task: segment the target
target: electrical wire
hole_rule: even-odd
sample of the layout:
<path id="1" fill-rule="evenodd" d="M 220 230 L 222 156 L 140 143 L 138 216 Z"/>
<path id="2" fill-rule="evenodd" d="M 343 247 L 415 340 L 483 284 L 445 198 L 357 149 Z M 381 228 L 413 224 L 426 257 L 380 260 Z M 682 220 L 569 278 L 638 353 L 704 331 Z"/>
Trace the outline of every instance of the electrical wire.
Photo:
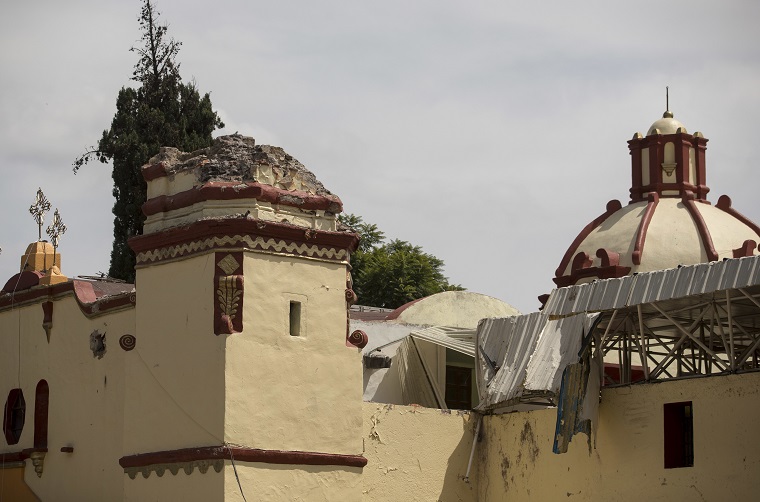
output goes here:
<path id="1" fill-rule="evenodd" d="M 244 502 L 248 502 L 244 494 L 240 480 L 238 474 L 234 460 L 234 456 L 232 450 L 229 445 L 229 444 L 225 442 L 225 446 L 229 452 L 232 466 L 241 495 L 243 498 Z"/>

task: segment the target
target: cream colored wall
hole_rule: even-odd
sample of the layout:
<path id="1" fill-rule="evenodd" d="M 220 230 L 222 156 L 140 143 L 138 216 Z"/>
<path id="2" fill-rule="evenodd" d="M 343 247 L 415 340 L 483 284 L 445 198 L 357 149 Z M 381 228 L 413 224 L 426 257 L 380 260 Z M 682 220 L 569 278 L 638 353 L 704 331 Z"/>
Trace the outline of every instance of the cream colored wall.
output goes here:
<path id="1" fill-rule="evenodd" d="M 609 500 L 600 497 L 600 466 L 598 449 L 589 454 L 585 435 L 576 435 L 571 442 L 567 453 L 560 455 L 554 454 L 552 450 L 556 419 L 556 409 L 542 410 L 487 416 L 483 420 L 483 440 L 478 444 L 476 454 L 479 461 L 478 478 L 478 500 L 487 501 L 586 500 Z"/>
<path id="2" fill-rule="evenodd" d="M 224 376 L 226 341 L 224 336 L 215 336 L 213 325 L 214 284 L 214 254 L 206 255 L 137 269 L 137 296 L 136 317 L 137 339 L 136 348 L 125 355 L 126 401 L 129 405 L 124 411 L 124 455 L 193 447 L 219 445 L 224 442 L 225 385 Z M 154 473 L 147 481 L 139 477 L 133 480 L 123 473 L 120 481 L 124 487 L 127 500 L 152 500 L 156 491 L 171 490 L 174 499 L 196 500 L 198 478 L 211 475 L 196 472 L 189 476 L 181 472 L 175 476 L 168 473 L 158 479 Z M 221 483 L 215 493 L 218 501 L 222 495 Z"/>
<path id="3" fill-rule="evenodd" d="M 368 461 L 361 478 L 362 501 L 475 501 L 478 489 L 476 476 L 477 458 L 474 461 L 469 483 L 464 481 L 477 417 L 468 413 L 447 412 L 428 408 L 362 403 L 364 454 Z"/>
<path id="4" fill-rule="evenodd" d="M 227 340 L 225 440 L 231 443 L 260 448 L 351 454 L 361 454 L 362 361 L 359 349 L 346 346 L 346 311 L 345 294 L 346 268 L 344 264 L 257 253 L 246 253 L 244 261 L 245 289 L 245 312 L 243 333 L 230 335 Z M 297 338 L 289 334 L 289 304 L 291 300 L 301 300 L 302 332 Z"/>
<path id="5" fill-rule="evenodd" d="M 83 315 L 72 294 L 54 302 L 52 331 L 49 344 L 42 326 L 43 314 L 39 303 L 0 313 L 0 394 L 4 403 L 10 389 L 17 387 L 22 388 L 26 404 L 26 419 L 20 443 L 6 446 L 4 439 L 0 439 L 0 451 L 17 451 L 33 447 L 35 390 L 39 380 L 45 379 L 49 386 L 48 451 L 44 461 L 42 478 L 36 475 L 30 460 L 26 461 L 24 477 L 30 488 L 43 500 L 119 500 L 123 497 L 122 471 L 117 461 L 122 454 L 123 403 L 124 385 L 123 374 L 125 353 L 119 348 L 118 339 L 123 334 L 134 334 L 134 311 L 130 309 L 89 319 Z M 102 359 L 95 358 L 90 349 L 90 335 L 95 329 L 106 334 L 106 353 Z M 74 453 L 61 453 L 62 446 L 73 446 Z"/>
<path id="6" fill-rule="evenodd" d="M 227 460 L 224 471 L 224 502 L 243 502 L 242 492 L 248 501 L 280 501 L 284 502 L 299 501 L 317 502 L 350 501 L 359 500 L 362 476 L 362 469 L 355 467 L 323 466 L 298 466 L 256 463 L 235 463 L 237 478 L 231 463 Z"/>
<path id="7" fill-rule="evenodd" d="M 589 452 L 587 437 L 582 434 L 574 436 L 567 454 L 557 455 L 551 452 L 557 410 L 551 409 L 486 417 L 484 421 L 484 441 L 479 446 L 479 500 L 644 500 L 661 501 L 684 500 L 754 500 L 760 490 L 760 480 L 756 475 L 760 467 L 760 439 L 754 419 L 760 410 L 760 374 L 752 373 L 603 389 L 596 448 Z M 663 404 L 692 400 L 694 413 L 694 466 L 689 468 L 663 469 Z"/>

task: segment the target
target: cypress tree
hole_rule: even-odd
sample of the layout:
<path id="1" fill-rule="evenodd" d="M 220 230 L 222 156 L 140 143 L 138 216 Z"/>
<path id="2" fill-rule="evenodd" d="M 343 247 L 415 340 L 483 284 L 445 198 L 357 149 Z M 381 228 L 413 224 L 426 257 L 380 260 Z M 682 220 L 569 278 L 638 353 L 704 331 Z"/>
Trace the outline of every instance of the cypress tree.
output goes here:
<path id="1" fill-rule="evenodd" d="M 110 129 L 104 130 L 96 148 L 91 148 L 74 162 L 74 172 L 95 157 L 102 163 L 113 162 L 114 238 L 109 272 L 109 276 L 134 283 L 135 273 L 135 257 L 127 243 L 129 237 L 142 234 L 144 219 L 141 208 L 146 199 L 147 186 L 141 174 L 141 167 L 164 146 L 172 146 L 187 152 L 210 146 L 214 129 L 225 126 L 212 108 L 209 92 L 201 96 L 194 82 L 183 83 L 179 73 L 180 64 L 176 60 L 181 44 L 167 35 L 167 25 L 158 23 L 159 14 L 150 0 L 144 0 L 139 19 L 142 46 L 129 49 L 140 56 L 133 70 L 132 80 L 140 84 L 137 88 L 123 87 L 118 94 L 115 113 Z"/>

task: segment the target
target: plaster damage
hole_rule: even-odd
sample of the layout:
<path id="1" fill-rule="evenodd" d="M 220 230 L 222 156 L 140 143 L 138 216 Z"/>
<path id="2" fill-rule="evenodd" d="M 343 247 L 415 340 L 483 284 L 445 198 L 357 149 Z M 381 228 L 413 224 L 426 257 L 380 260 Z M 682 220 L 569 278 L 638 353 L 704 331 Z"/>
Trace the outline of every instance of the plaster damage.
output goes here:
<path id="1" fill-rule="evenodd" d="M 317 195 L 328 196 L 333 195 L 304 165 L 280 147 L 267 145 L 256 145 L 254 138 L 235 134 L 216 138 L 210 147 L 190 152 L 184 152 L 172 147 L 162 147 L 159 153 L 150 159 L 149 164 L 162 164 L 169 175 L 190 171 L 194 173 L 200 183 L 237 181 L 244 182 L 258 182 L 284 190 L 297 190 Z"/>

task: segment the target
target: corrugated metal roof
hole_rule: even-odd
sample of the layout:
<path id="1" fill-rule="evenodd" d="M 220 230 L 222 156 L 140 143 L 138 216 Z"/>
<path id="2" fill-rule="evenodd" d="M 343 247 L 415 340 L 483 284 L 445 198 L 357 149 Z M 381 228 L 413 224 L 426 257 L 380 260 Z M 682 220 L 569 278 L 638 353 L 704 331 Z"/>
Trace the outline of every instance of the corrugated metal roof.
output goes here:
<path id="1" fill-rule="evenodd" d="M 439 399 L 436 395 L 436 391 L 440 394 L 440 390 L 425 368 L 420 355 L 411 338 L 407 337 L 402 342 L 397 352 L 394 363 L 398 368 L 401 386 L 402 399 L 405 404 L 415 404 L 432 408 L 440 408 L 446 405 L 439 403 Z"/>
<path id="2" fill-rule="evenodd" d="M 477 345 L 482 348 L 477 355 L 477 381 L 480 399 L 479 408 L 491 408 L 518 400 L 524 395 L 555 395 L 559 393 L 563 371 L 566 366 L 577 361 L 582 341 L 598 315 L 581 314 L 553 320 L 543 311 L 526 315 L 507 318 L 481 320 L 477 333 Z M 491 363 L 497 366 L 496 372 Z"/>
<path id="3" fill-rule="evenodd" d="M 760 285 L 760 256 L 753 256 L 681 267 L 673 269 L 642 273 L 615 279 L 600 280 L 590 283 L 557 289 L 552 292 L 542 312 L 546 313 L 552 317 L 566 316 L 582 312 L 597 312 L 691 296 Z"/>
<path id="4" fill-rule="evenodd" d="M 410 332 L 410 336 L 425 341 L 451 349 L 471 357 L 475 357 L 475 330 L 449 327 L 434 326 L 424 329 Z"/>

